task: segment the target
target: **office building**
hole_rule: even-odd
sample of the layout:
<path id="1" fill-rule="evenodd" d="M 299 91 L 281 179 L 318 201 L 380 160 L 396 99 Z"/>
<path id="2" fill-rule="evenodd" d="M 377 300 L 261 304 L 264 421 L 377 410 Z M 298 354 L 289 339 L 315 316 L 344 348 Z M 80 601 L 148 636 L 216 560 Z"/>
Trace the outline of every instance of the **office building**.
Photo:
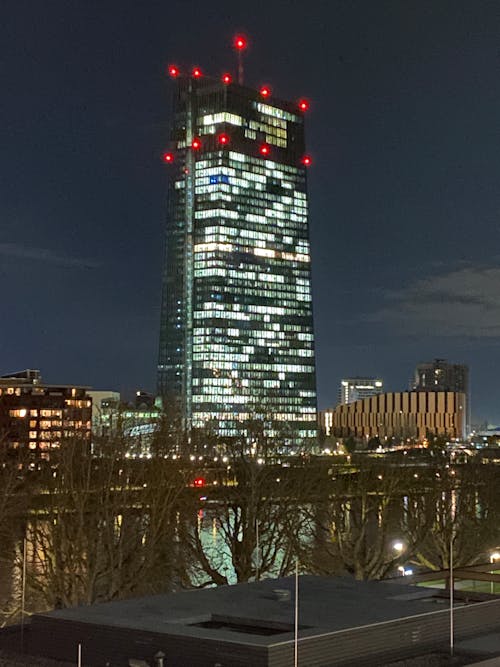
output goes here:
<path id="1" fill-rule="evenodd" d="M 468 394 L 469 388 L 469 371 L 467 365 L 449 363 L 443 359 L 436 359 L 431 362 L 426 362 L 418 364 L 415 371 L 411 389 L 418 391 L 453 391 Z"/>
<path id="2" fill-rule="evenodd" d="M 115 415 L 118 414 L 120 406 L 120 393 L 115 391 L 107 390 L 91 390 L 86 393 L 92 398 L 92 432 L 93 436 L 108 436 L 114 431 L 115 425 Z"/>
<path id="3" fill-rule="evenodd" d="M 383 381 L 379 378 L 367 377 L 342 378 L 339 390 L 339 404 L 346 404 L 378 394 L 383 393 Z"/>
<path id="4" fill-rule="evenodd" d="M 93 452 L 97 454 L 105 454 L 115 447 L 125 446 L 124 456 L 132 458 L 150 458 L 153 453 L 153 443 L 162 421 L 162 409 L 154 404 L 149 393 L 137 391 L 133 404 L 121 403 L 119 392 L 107 391 L 91 391 L 87 393 L 93 398 L 93 415 L 92 420 Z"/>
<path id="5" fill-rule="evenodd" d="M 418 364 L 415 370 L 413 381 L 409 388 L 416 391 L 436 391 L 457 392 L 465 394 L 467 398 L 466 428 L 466 434 L 469 435 L 471 428 L 471 406 L 469 382 L 469 369 L 467 365 L 450 363 L 443 359 L 436 358 L 431 362 L 426 362 Z"/>
<path id="6" fill-rule="evenodd" d="M 171 67 L 175 79 L 175 105 L 170 147 L 164 158 L 169 174 L 169 190 L 158 372 L 158 392 L 170 402 L 178 400 L 187 430 L 203 428 L 209 421 L 224 438 L 249 437 L 248 420 L 262 419 L 267 436 L 292 449 L 313 444 L 316 436 L 316 399 L 306 169 L 311 160 L 305 153 L 304 114 L 307 104 L 276 99 L 267 86 L 258 91 L 232 82 L 227 74 L 221 81 L 202 76 L 198 67 L 186 77 Z"/>
<path id="7" fill-rule="evenodd" d="M 451 439 L 464 439 L 466 434 L 467 399 L 465 394 L 460 392 L 429 391 L 398 392 L 381 394 L 347 404 L 343 404 L 320 413 L 320 423 L 326 434 L 344 438 L 351 437 L 367 440 L 377 437 L 382 440 L 385 438 L 425 440 L 428 435 L 444 435 Z"/>
<path id="8" fill-rule="evenodd" d="M 39 370 L 27 370 L 0 377 L 0 439 L 13 449 L 28 451 L 33 459 L 49 459 L 51 451 L 59 449 L 64 441 L 73 438 L 77 438 L 90 445 L 92 409 L 92 400 L 85 387 L 70 385 L 51 385 L 43 383 Z"/>

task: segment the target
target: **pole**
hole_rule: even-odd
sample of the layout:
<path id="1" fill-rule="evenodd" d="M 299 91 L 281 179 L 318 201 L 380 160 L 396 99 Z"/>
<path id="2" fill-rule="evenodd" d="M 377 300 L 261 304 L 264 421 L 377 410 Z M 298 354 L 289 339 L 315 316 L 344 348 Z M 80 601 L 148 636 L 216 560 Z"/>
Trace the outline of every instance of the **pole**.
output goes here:
<path id="1" fill-rule="evenodd" d="M 298 596 L 299 592 L 298 573 L 298 559 L 296 560 L 295 581 L 295 608 L 294 631 L 294 667 L 298 667 L 298 629 L 299 607 Z"/>
<path id="2" fill-rule="evenodd" d="M 24 630 L 25 608 L 26 579 L 26 570 L 27 548 L 27 542 L 26 537 L 24 537 L 23 544 L 23 555 L 22 578 L 22 588 L 21 611 L 21 652 L 24 653 Z"/>
<path id="3" fill-rule="evenodd" d="M 78 667 L 82 667 L 82 646 L 80 642 L 78 645 Z"/>
<path id="4" fill-rule="evenodd" d="M 257 519 L 256 521 L 256 580 L 259 581 L 260 575 L 260 554 L 259 533 L 259 523 Z"/>
<path id="5" fill-rule="evenodd" d="M 450 608 L 450 656 L 454 656 L 454 608 L 453 610 L 454 602 L 454 586 L 453 563 L 453 531 L 452 529 L 450 540 L 449 578 L 449 586 Z"/>
<path id="6" fill-rule="evenodd" d="M 244 80 L 243 59 L 242 53 L 242 49 L 238 49 L 238 81 L 239 85 L 243 85 Z"/>

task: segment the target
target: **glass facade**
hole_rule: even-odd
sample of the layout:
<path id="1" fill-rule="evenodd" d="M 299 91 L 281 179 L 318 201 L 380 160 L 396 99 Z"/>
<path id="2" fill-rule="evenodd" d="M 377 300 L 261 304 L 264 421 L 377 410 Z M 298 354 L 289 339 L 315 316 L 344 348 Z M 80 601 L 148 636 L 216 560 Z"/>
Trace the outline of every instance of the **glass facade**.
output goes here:
<path id="1" fill-rule="evenodd" d="M 316 435 L 316 397 L 308 225 L 306 169 L 301 162 L 304 151 L 304 116 L 293 104 L 268 100 L 264 103 L 256 91 L 236 85 L 182 78 L 177 82 L 171 150 L 174 158 L 170 166 L 166 261 L 164 275 L 158 377 L 159 394 L 179 398 L 188 428 L 201 428 L 210 422 L 222 437 L 242 437 L 249 420 L 262 419 L 268 436 L 287 447 L 311 447 Z"/>

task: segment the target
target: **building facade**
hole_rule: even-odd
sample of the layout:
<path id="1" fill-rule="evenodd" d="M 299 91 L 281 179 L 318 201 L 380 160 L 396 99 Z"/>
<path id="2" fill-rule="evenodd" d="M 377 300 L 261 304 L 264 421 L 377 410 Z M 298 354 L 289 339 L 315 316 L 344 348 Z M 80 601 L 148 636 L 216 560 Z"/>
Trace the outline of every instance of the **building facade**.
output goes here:
<path id="1" fill-rule="evenodd" d="M 328 410 L 323 411 L 320 416 L 320 421 L 327 435 L 332 435 L 343 438 L 350 437 L 367 440 L 377 437 L 381 439 L 387 438 L 424 440 L 429 435 L 444 435 L 452 439 L 464 440 L 466 433 L 467 400 L 465 394 L 460 392 L 430 391 L 414 391 L 412 392 L 398 392 L 381 394 Z"/>
<path id="2" fill-rule="evenodd" d="M 263 418 L 267 435 L 293 447 L 312 444 L 316 435 L 316 400 L 306 168 L 311 159 L 305 156 L 304 113 L 300 105 L 271 98 L 268 89 L 258 91 L 229 82 L 228 76 L 222 82 L 194 75 L 177 77 L 171 148 L 164 158 L 169 170 L 169 190 L 157 389 L 164 398 L 178 400 L 187 430 L 203 428 L 209 421 L 224 438 L 241 437 L 249 420 Z"/>
<path id="3" fill-rule="evenodd" d="M 443 359 L 436 359 L 431 362 L 426 362 L 418 364 L 415 370 L 413 381 L 410 388 L 417 391 L 453 391 L 468 394 L 469 390 L 469 370 L 467 365 L 449 363 Z"/>
<path id="4" fill-rule="evenodd" d="M 92 452 L 98 454 L 105 454 L 117 446 L 126 445 L 124 455 L 128 458 L 150 458 L 154 453 L 153 443 L 162 423 L 162 417 L 163 413 L 161 407 L 150 403 L 151 394 L 137 390 L 134 403 L 130 404 L 121 402 L 119 393 L 110 391 L 89 391 L 89 395 L 93 400 L 92 431 Z"/>
<path id="5" fill-rule="evenodd" d="M 93 436 L 101 437 L 110 435 L 114 432 L 115 422 L 115 415 L 119 412 L 120 404 L 120 393 L 112 390 L 92 390 L 87 392 L 92 401 L 92 432 Z"/>
<path id="6" fill-rule="evenodd" d="M 73 438 L 78 438 L 90 446 L 92 409 L 92 400 L 85 387 L 66 385 L 50 385 L 43 383 L 39 370 L 27 370 L 17 373 L 0 377 L 0 443 L 5 443 L 12 449 L 27 451 L 32 459 L 49 459 L 51 452 L 59 449 L 64 441 Z"/>
<path id="7" fill-rule="evenodd" d="M 339 391 L 339 404 L 346 404 L 378 394 L 383 393 L 383 380 L 379 378 L 369 377 L 352 377 L 350 378 L 343 378 L 341 381 Z"/>
<path id="8" fill-rule="evenodd" d="M 413 381 L 410 386 L 410 390 L 423 391 L 436 391 L 457 392 L 465 394 L 467 398 L 466 433 L 468 436 L 471 430 L 471 406 L 469 380 L 469 369 L 467 365 L 461 364 L 450 363 L 443 359 L 436 358 L 431 362 L 425 362 L 418 364 L 415 370 Z"/>

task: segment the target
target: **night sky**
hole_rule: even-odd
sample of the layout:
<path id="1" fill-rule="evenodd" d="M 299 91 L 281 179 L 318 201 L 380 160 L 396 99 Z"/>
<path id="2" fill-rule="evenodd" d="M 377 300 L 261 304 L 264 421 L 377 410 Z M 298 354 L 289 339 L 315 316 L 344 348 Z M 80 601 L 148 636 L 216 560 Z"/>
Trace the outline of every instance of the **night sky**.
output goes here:
<path id="1" fill-rule="evenodd" d="M 155 390 L 167 169 L 159 160 L 168 136 L 171 83 L 165 75 L 166 64 L 199 65 L 215 76 L 235 64 L 230 42 L 237 29 L 252 39 L 245 69 L 248 84 L 269 83 L 278 97 L 311 98 L 307 129 L 308 149 L 315 160 L 309 176 L 319 407 L 334 404 L 341 375 L 372 374 L 383 376 L 388 390 L 406 389 L 416 363 L 438 357 L 470 364 L 474 416 L 500 423 L 500 3 L 495 0 L 392 0 L 197 2 L 186 0 L 4 0 L 0 28 L 0 276 L 2 295 L 0 338 L 0 374 L 28 367 L 41 369 L 46 381 L 88 384 L 97 389 Z"/>

